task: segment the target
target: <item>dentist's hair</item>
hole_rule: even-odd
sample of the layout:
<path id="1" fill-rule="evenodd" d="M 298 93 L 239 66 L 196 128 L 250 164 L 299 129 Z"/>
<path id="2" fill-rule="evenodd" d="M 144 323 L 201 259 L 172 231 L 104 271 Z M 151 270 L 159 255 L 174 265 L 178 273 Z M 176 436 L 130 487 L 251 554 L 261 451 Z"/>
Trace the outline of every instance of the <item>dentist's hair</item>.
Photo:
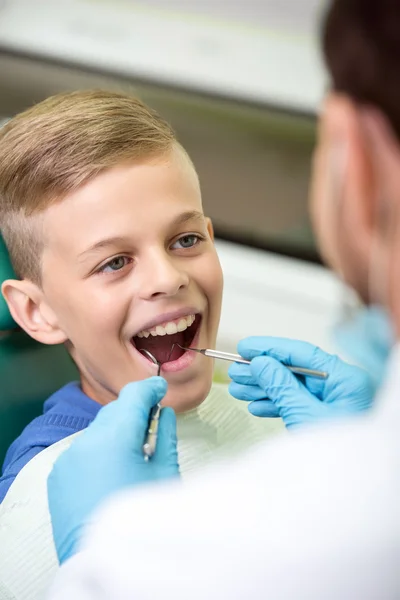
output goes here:
<path id="1" fill-rule="evenodd" d="M 323 49 L 327 65 L 331 75 L 334 89 L 349 96 L 357 103 L 374 106 L 382 111 L 400 139 L 400 71 L 399 67 L 400 47 L 400 0 L 332 0 L 330 8 L 327 13 L 323 31 Z"/>
<path id="2" fill-rule="evenodd" d="M 40 217 L 49 206 L 64 199 L 68 195 L 104 171 L 118 165 L 130 162 L 141 161 L 164 155 L 171 149 L 176 140 L 173 130 L 159 115 L 136 98 L 128 94 L 99 90 L 92 90 L 61 94 L 51 97 L 19 114 L 0 128 L 0 230 L 10 255 L 11 262 L 18 277 L 30 279 L 36 283 L 41 281 L 41 257 L 44 241 L 40 231 Z"/>

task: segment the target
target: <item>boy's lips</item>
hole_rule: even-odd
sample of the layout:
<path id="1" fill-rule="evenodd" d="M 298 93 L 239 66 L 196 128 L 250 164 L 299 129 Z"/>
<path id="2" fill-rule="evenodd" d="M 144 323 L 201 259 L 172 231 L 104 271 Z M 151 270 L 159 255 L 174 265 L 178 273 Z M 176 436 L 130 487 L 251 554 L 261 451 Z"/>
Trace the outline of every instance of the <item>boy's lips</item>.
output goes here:
<path id="1" fill-rule="evenodd" d="M 202 318 L 198 313 L 192 325 L 184 331 L 172 335 L 150 336 L 147 338 L 142 338 L 135 337 L 131 339 L 131 343 L 137 357 L 144 361 L 148 368 L 156 372 L 158 366 L 140 352 L 141 348 L 149 351 L 162 365 L 162 371 L 167 372 L 176 372 L 184 369 L 191 365 L 196 358 L 197 354 L 193 352 L 182 350 L 177 344 L 187 347 L 197 345 L 200 335 Z M 176 345 L 172 352 L 171 352 L 173 345 Z"/>
<path id="2" fill-rule="evenodd" d="M 173 373 L 181 371 L 187 368 L 193 364 L 193 363 L 200 355 L 189 350 L 187 351 L 183 351 L 182 355 L 178 358 L 162 364 L 161 373 Z M 198 328 L 195 336 L 192 342 L 193 348 L 197 345 L 200 334 L 200 328 Z M 157 371 L 157 366 L 154 364 L 154 370 Z"/>

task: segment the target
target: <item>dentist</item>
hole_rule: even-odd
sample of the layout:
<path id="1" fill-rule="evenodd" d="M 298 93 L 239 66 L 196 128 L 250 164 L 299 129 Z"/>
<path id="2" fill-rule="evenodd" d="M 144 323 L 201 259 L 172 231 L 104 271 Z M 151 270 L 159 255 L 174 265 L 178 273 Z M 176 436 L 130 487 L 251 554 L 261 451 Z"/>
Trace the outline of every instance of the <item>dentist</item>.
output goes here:
<path id="1" fill-rule="evenodd" d="M 162 411 L 156 455 L 145 464 L 141 448 L 150 409 L 165 395 L 166 381 L 158 377 L 126 386 L 117 401 L 104 407 L 94 422 L 57 461 L 47 483 L 55 544 L 61 565 L 49 596 L 50 600 L 150 599 L 237 600 L 249 597 L 294 600 L 394 600 L 400 597 L 400 301 L 400 74 L 400 0 L 333 0 L 324 27 L 323 48 L 334 86 L 322 109 L 311 191 L 312 215 L 321 250 L 327 262 L 369 303 L 379 304 L 388 311 L 397 341 L 389 361 L 386 379 L 369 411 L 371 390 L 361 372 L 305 343 L 256 337 L 242 341 L 238 349 L 252 364 L 231 366 L 231 394 L 249 402 L 250 411 L 259 417 L 278 413 L 295 433 L 257 447 L 234 464 L 221 464 L 182 484 L 177 463 L 175 417 L 170 408 Z M 327 382 L 300 381 L 281 365 L 282 360 L 329 371 Z"/>

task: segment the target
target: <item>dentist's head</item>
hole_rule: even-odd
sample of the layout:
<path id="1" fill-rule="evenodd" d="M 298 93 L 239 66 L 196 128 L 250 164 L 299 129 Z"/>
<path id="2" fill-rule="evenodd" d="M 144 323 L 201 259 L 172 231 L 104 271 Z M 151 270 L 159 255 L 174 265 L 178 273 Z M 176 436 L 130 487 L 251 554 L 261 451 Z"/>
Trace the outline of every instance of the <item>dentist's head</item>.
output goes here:
<path id="1" fill-rule="evenodd" d="M 400 259 L 400 71 L 399 67 L 400 45 L 400 2 L 396 0 L 334 0 L 327 15 L 323 36 L 323 49 L 332 81 L 332 90 L 328 95 L 320 117 L 319 140 L 315 155 L 311 197 L 313 219 L 322 253 L 327 262 L 355 289 L 367 303 L 380 303 L 389 310 L 397 336 L 400 337 L 400 279 L 396 267 Z"/>

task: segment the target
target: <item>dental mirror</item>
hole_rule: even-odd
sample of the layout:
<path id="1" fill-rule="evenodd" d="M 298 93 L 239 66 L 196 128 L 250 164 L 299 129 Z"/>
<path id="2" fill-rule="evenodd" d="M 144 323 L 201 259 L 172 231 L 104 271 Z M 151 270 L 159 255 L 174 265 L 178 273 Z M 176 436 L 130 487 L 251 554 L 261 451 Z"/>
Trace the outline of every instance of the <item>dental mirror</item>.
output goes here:
<path id="1" fill-rule="evenodd" d="M 139 351 L 143 354 L 147 356 L 152 362 L 158 366 L 158 370 L 157 375 L 160 376 L 161 366 L 162 368 L 162 363 L 157 360 L 148 350 L 144 349 L 140 349 Z"/>

